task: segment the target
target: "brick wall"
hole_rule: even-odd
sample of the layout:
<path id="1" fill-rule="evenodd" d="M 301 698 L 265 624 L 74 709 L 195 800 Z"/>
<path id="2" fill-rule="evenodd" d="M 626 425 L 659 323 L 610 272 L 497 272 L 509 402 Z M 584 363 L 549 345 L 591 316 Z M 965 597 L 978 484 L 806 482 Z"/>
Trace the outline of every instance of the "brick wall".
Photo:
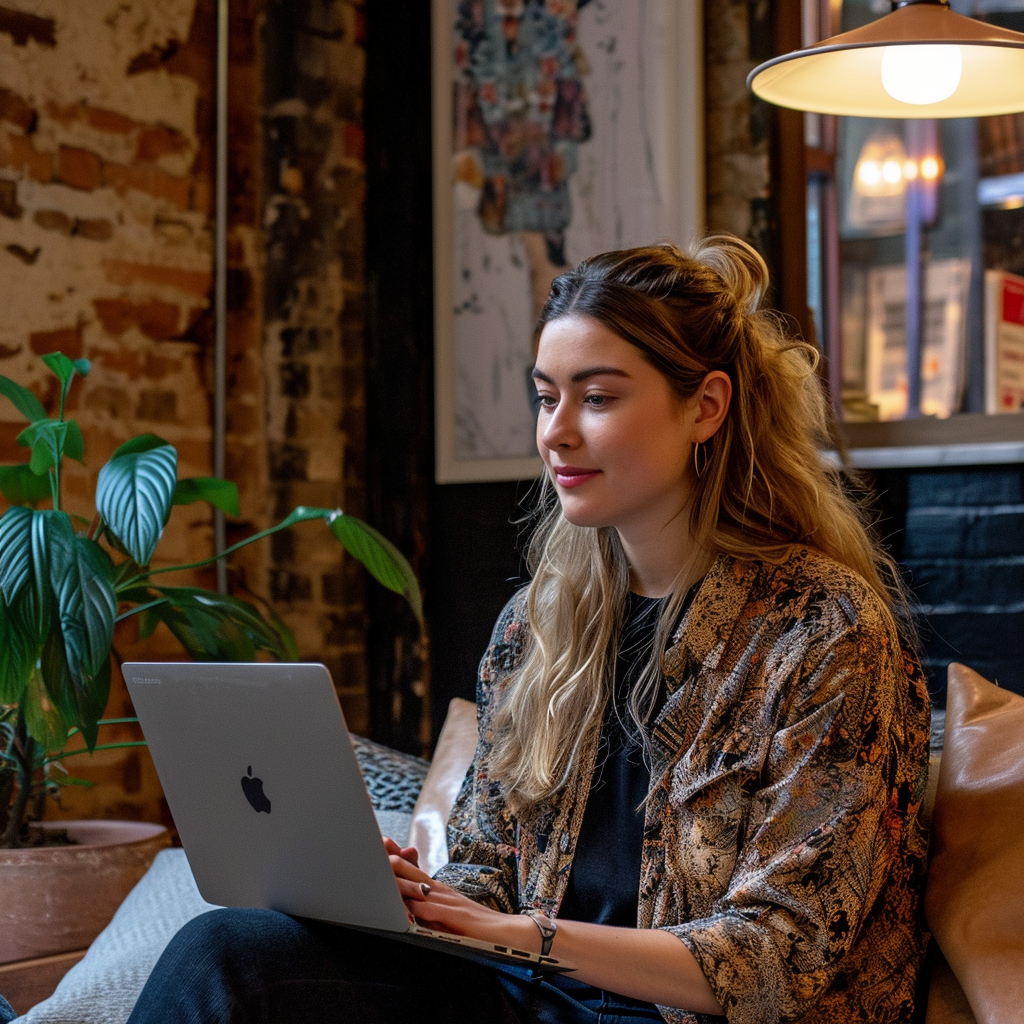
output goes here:
<path id="1" fill-rule="evenodd" d="M 82 423 L 89 467 L 68 472 L 66 508 L 89 513 L 98 468 L 121 442 L 140 432 L 155 432 L 178 447 L 181 476 L 212 472 L 212 296 L 215 0 L 90 0 L 5 0 L 0 6 L 0 286 L 5 314 L 0 323 L 0 372 L 32 388 L 51 406 L 56 396 L 37 355 L 57 349 L 93 360 L 93 372 L 73 389 L 68 410 Z M 228 524 L 229 543 L 263 527 L 298 504 L 341 507 L 358 514 L 362 507 L 362 5 L 344 0 L 288 4 L 273 0 L 232 0 L 230 42 L 229 235 L 227 476 L 239 484 L 242 518 Z M 354 727 L 366 729 L 362 571 L 316 523 L 232 559 L 232 587 L 269 598 L 296 633 L 302 657 L 323 657 L 343 681 L 346 710 Z M 65 814 L 156 818 L 165 813 L 148 754 L 118 751 L 72 765 L 99 785 L 69 794 Z M 176 509 L 154 562 L 171 565 L 212 551 L 212 524 L 208 508 Z M 121 657 L 160 658 L 182 656 L 174 640 L 161 631 L 141 646 L 131 619 L 116 634 Z M 28 453 L 13 444 L 21 426 L 11 405 L 0 401 L 0 462 L 24 461 Z M 106 713 L 115 717 L 130 708 L 125 690 L 117 686 Z M 210 572 L 191 576 L 212 587 Z"/>
<path id="2" fill-rule="evenodd" d="M 1021 639 L 1024 634 L 1024 471 L 1018 466 L 935 471 L 914 470 L 907 473 L 904 530 L 899 538 L 902 562 L 907 568 L 925 620 L 922 635 L 925 665 L 935 703 L 945 705 L 945 668 L 951 660 L 966 663 L 988 678 L 1018 693 L 1024 693 L 1024 661 L 1021 657 Z"/>
<path id="3" fill-rule="evenodd" d="M 365 515 L 363 324 L 364 320 L 364 200 L 363 83 L 365 72 L 363 5 L 346 0 L 291 0 L 266 4 L 265 45 L 265 195 L 266 255 L 264 357 L 265 361 L 270 500 L 276 517 L 299 505 L 342 509 L 361 517 Z M 275 536 L 271 554 L 270 595 L 296 633 L 301 652 L 324 661 L 333 673 L 350 727 L 365 734 L 369 730 L 366 659 L 365 575 L 361 567 L 343 554 L 319 523 Z"/>

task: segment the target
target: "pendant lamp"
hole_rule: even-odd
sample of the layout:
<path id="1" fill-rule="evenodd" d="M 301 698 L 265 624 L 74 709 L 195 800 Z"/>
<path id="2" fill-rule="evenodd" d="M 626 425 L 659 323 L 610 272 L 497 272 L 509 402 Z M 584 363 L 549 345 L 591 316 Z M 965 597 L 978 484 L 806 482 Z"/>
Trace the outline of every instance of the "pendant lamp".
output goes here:
<path id="1" fill-rule="evenodd" d="M 941 118 L 982 116 L 1024 111 L 1024 35 L 951 12 L 948 0 L 893 0 L 893 13 L 860 28 L 828 38 L 807 49 L 789 53 L 760 64 L 750 74 L 746 82 L 755 95 L 775 105 L 824 114 L 892 118 Z"/>

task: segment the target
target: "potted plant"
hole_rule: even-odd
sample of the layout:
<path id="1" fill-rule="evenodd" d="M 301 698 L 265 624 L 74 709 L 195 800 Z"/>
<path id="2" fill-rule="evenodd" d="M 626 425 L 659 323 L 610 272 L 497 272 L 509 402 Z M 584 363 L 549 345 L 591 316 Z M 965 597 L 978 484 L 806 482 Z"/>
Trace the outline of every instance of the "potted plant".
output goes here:
<path id="1" fill-rule="evenodd" d="M 32 391 L 0 375 L 0 391 L 29 422 L 17 441 L 32 452 L 28 463 L 0 467 L 0 491 L 11 505 L 0 517 L 0 854 L 49 838 L 32 820 L 41 818 L 45 799 L 75 780 L 62 765 L 70 740 L 91 752 L 127 744 L 97 742 L 110 687 L 112 646 L 116 622 L 137 614 L 143 638 L 163 622 L 192 658 L 215 661 L 249 661 L 262 651 L 278 659 L 293 660 L 298 656 L 289 630 L 268 606 L 263 611 L 245 600 L 198 587 L 164 585 L 162 574 L 212 565 L 217 555 L 182 566 L 151 568 L 151 559 L 174 506 L 206 501 L 228 514 L 238 515 L 237 487 L 220 478 L 178 478 L 175 447 L 149 433 L 122 444 L 99 472 L 92 520 L 71 515 L 61 506 L 64 459 L 85 460 L 84 440 L 77 421 L 65 417 L 65 402 L 75 376 L 89 373 L 89 363 L 57 353 L 41 357 L 60 384 L 57 417 L 50 416 Z M 309 520 L 321 520 L 329 532 L 385 586 L 404 595 L 421 618 L 419 586 L 407 561 L 389 541 L 363 522 L 338 510 L 298 507 L 276 525 L 228 548 L 220 558 L 275 532 Z"/>

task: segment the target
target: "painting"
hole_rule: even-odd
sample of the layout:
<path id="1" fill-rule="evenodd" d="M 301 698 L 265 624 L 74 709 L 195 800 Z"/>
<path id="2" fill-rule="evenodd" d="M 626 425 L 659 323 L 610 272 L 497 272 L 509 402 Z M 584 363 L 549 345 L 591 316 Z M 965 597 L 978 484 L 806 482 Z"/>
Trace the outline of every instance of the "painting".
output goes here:
<path id="1" fill-rule="evenodd" d="M 590 254 L 666 240 L 685 245 L 701 233 L 704 207 L 701 30 L 700 4 L 688 0 L 433 0 L 434 254 L 435 300 L 436 472 L 438 482 L 527 479 L 539 475 L 541 464 L 536 452 L 532 370 L 534 326 L 552 279 Z"/>

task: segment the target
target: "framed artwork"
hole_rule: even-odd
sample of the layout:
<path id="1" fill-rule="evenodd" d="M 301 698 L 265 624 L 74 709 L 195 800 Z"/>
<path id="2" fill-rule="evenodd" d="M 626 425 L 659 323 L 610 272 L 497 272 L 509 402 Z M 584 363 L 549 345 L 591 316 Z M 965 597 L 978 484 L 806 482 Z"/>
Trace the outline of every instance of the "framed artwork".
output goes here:
<path id="1" fill-rule="evenodd" d="M 553 277 L 598 252 L 669 240 L 685 246 L 703 230 L 704 184 L 701 6 L 691 0 L 432 0 L 436 445 L 436 476 L 439 483 L 523 479 L 538 476 L 532 381 L 534 325 Z"/>

